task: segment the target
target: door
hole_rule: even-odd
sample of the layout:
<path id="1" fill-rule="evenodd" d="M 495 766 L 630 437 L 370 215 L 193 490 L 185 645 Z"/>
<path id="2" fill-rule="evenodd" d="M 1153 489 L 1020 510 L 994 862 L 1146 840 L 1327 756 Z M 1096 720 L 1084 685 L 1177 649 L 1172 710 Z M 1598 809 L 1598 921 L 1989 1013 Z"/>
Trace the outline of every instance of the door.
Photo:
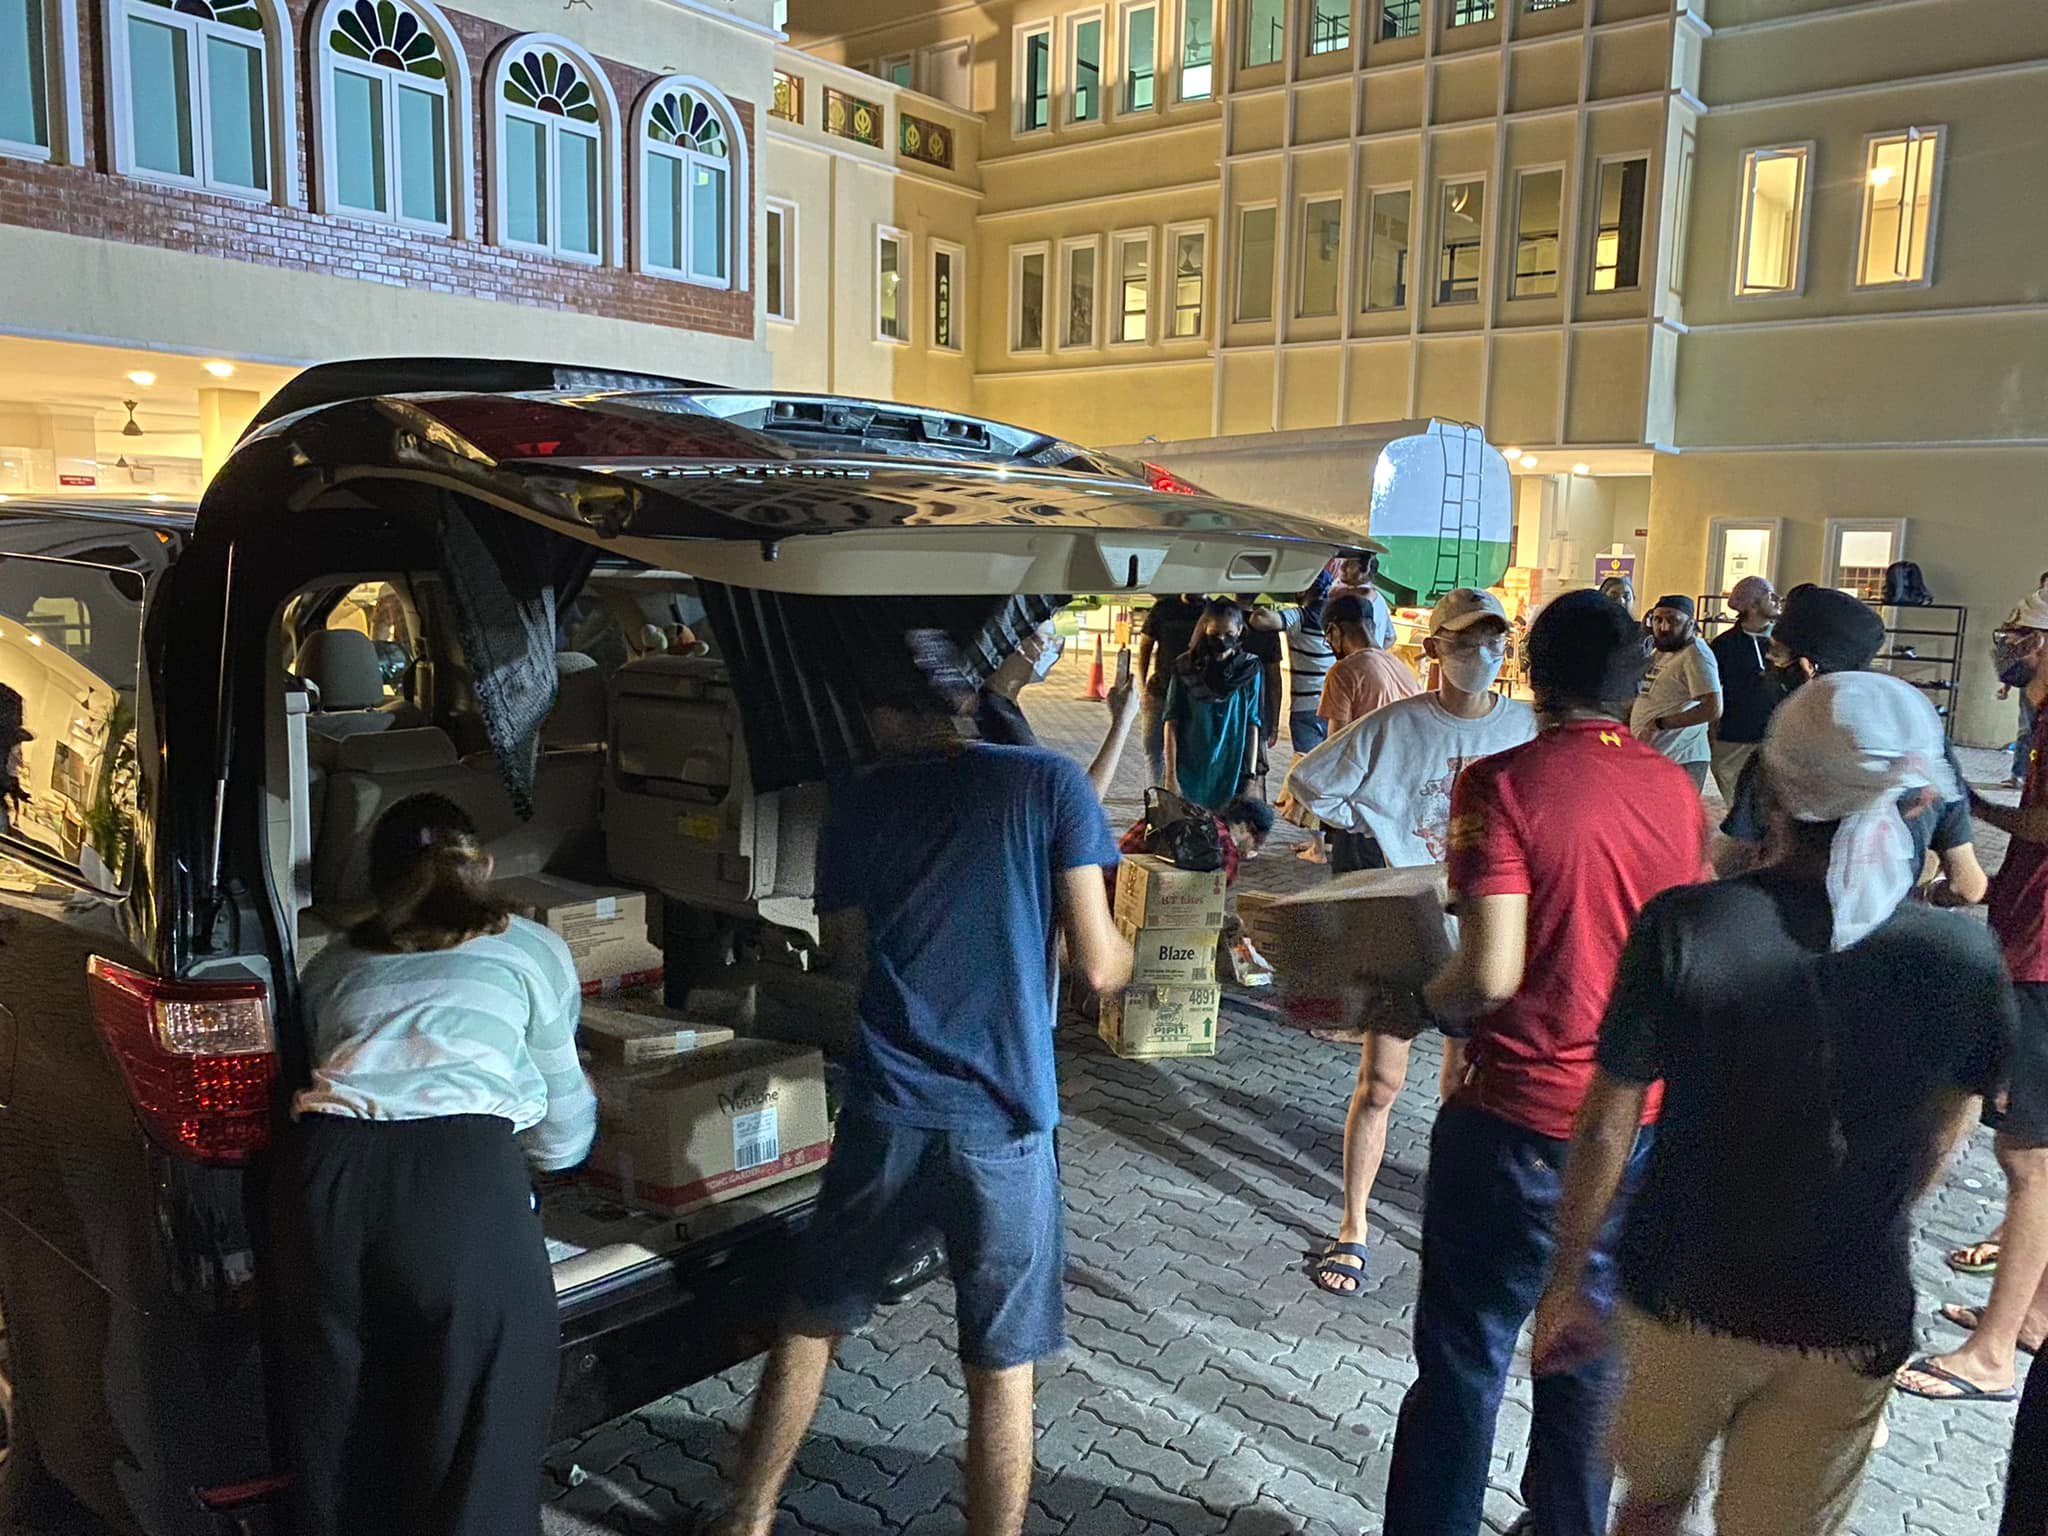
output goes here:
<path id="1" fill-rule="evenodd" d="M 1823 584 L 1848 592 L 1866 601 L 1875 602 L 1883 597 L 1885 570 L 1892 564 L 1903 559 L 1907 520 L 1901 519 L 1830 519 L 1826 526 Z"/>
<path id="2" fill-rule="evenodd" d="M 1759 575 L 1777 585 L 1778 554 L 1782 541 L 1782 519 L 1720 519 L 1711 522 L 1708 561 L 1703 593 L 1712 596 L 1725 596 L 1739 580 Z"/>

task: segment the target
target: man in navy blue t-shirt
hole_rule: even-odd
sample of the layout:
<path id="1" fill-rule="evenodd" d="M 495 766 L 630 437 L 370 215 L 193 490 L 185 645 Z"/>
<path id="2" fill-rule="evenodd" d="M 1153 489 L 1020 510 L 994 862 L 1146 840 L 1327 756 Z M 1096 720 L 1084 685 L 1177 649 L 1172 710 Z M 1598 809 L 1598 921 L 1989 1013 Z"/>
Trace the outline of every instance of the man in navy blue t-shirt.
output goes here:
<path id="1" fill-rule="evenodd" d="M 1054 937 L 1064 933 L 1071 966 L 1097 992 L 1128 984 L 1132 952 L 1114 927 L 1101 869 L 1119 862 L 1098 798 L 1078 765 L 1047 750 L 960 742 L 951 724 L 890 708 L 875 712 L 886 755 L 880 765 L 834 786 L 819 853 L 817 892 L 823 948 L 858 984 L 861 1027 L 832 1159 L 796 1287 L 800 1308 L 793 1327 L 770 1355 L 752 1416 L 742 1477 L 718 1536 L 768 1536 L 781 1488 L 815 1411 L 837 1337 L 866 1323 L 910 1240 L 934 1226 L 944 1234 L 956 1290 L 960 1349 L 969 1394 L 968 1509 L 972 1536 L 1014 1536 L 1022 1527 L 1033 1463 L 1033 1362 L 1063 1347 L 1064 1222 L 1052 1132 L 1059 1117 L 1054 1055 Z"/>

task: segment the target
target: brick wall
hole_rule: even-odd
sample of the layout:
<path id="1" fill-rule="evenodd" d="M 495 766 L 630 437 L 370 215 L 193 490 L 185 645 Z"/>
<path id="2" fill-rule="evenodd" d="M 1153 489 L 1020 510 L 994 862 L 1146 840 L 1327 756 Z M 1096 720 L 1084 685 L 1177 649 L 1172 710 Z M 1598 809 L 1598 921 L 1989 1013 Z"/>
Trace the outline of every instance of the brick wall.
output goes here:
<path id="1" fill-rule="evenodd" d="M 743 339 L 754 336 L 751 274 L 742 271 L 740 291 L 710 289 L 611 266 L 594 268 L 460 238 L 161 185 L 111 174 L 111 123 L 98 109 L 103 60 L 99 5 L 86 0 L 79 7 L 84 78 L 81 99 L 87 130 L 87 166 L 60 166 L 0 158 L 0 223 L 543 308 L 610 317 Z M 493 51 L 515 32 L 485 19 L 445 10 L 464 48 L 472 83 L 471 145 L 479 232 L 483 228 L 486 70 Z M 310 202 L 312 132 L 316 121 L 310 84 L 317 54 L 304 34 L 313 0 L 288 0 L 297 65 L 297 134 L 292 171 L 302 201 Z M 655 72 L 599 58 L 620 107 L 627 240 L 631 242 L 635 213 L 630 131 L 632 106 Z M 749 150 L 744 206 L 749 223 L 758 198 L 759 157 L 753 102 L 734 101 Z"/>

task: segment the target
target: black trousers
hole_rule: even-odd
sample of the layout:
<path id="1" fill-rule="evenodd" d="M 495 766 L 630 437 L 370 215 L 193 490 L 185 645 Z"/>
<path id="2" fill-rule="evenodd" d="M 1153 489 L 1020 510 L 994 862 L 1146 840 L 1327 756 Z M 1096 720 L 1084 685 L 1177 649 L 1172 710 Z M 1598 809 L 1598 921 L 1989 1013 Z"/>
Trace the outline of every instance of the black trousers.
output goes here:
<path id="1" fill-rule="evenodd" d="M 2048 1350 L 2038 1354 L 2027 1375 L 2018 1411 L 1999 1536 L 2048 1536 Z"/>
<path id="2" fill-rule="evenodd" d="M 310 1114 L 289 1132 L 272 1173 L 270 1287 L 296 1536 L 537 1536 L 544 1453 L 557 1383 L 559 1327 L 550 1269 L 524 1161 L 507 1120 L 482 1116 L 373 1122 Z"/>

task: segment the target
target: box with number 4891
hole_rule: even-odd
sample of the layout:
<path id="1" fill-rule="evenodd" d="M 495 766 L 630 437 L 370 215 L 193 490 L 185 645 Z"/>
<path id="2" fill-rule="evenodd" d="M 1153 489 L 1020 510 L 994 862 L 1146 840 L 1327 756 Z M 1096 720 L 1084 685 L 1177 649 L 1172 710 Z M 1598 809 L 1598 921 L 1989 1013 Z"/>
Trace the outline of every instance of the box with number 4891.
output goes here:
<path id="1" fill-rule="evenodd" d="M 689 1053 L 670 1064 L 602 1070 L 593 1077 L 600 1101 L 600 1128 L 589 1166 L 592 1181 L 638 1203 L 678 1216 L 802 1174 L 826 1162 L 831 1136 L 821 1054 L 816 1050 L 757 1040 L 736 1040 Z"/>

